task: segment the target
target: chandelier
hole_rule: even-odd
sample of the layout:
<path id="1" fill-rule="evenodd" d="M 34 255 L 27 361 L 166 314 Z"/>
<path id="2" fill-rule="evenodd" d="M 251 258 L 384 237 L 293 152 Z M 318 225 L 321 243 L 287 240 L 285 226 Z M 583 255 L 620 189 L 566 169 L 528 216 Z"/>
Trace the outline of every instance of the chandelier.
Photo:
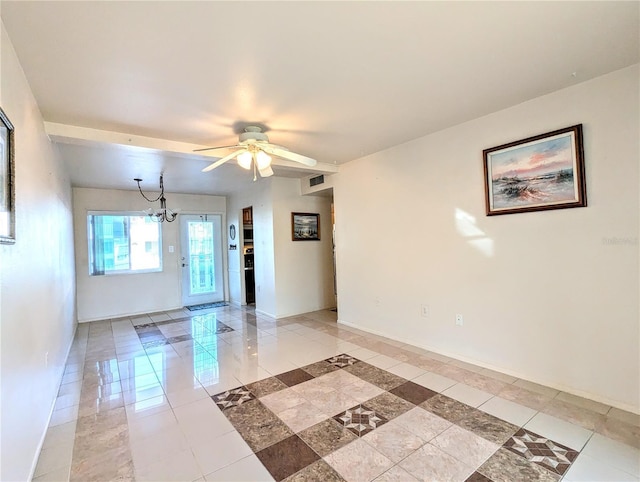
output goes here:
<path id="1" fill-rule="evenodd" d="M 167 208 L 164 193 L 163 175 L 161 172 L 159 183 L 160 189 L 160 193 L 156 199 L 150 199 L 145 195 L 140 186 L 142 179 L 138 178 L 133 179 L 137 182 L 139 192 L 147 202 L 155 202 L 160 201 L 160 209 L 154 209 L 150 208 L 144 211 L 149 217 L 158 222 L 172 222 L 176 219 L 180 209 L 172 210 Z"/>

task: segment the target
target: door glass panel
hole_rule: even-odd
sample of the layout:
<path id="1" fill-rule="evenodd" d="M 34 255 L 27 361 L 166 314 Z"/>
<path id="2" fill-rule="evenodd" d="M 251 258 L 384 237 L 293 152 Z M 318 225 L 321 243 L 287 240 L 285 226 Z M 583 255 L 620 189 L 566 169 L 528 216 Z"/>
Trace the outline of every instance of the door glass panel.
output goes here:
<path id="1" fill-rule="evenodd" d="M 189 250 L 190 294 L 194 295 L 214 292 L 216 288 L 215 281 L 213 223 L 208 221 L 188 221 Z"/>

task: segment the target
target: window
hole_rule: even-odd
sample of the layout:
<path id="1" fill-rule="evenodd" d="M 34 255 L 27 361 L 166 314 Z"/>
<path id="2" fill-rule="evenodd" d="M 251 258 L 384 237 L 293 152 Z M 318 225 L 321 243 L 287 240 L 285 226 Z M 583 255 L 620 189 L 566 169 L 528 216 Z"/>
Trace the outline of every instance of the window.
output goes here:
<path id="1" fill-rule="evenodd" d="M 127 213 L 106 213 L 90 212 L 87 218 L 88 226 L 89 275 L 116 274 L 150 271 L 158 271 L 162 270 L 161 247 L 161 224 L 144 215 L 131 215 Z"/>

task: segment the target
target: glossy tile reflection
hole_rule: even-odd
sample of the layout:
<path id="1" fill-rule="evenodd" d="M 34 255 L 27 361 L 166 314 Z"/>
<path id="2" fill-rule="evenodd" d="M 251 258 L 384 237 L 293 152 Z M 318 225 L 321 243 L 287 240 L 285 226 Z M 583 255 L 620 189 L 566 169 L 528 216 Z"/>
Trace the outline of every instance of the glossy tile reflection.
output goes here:
<path id="1" fill-rule="evenodd" d="M 466 480 L 470 481 L 565 480 L 572 482 L 594 475 L 609 480 L 640 480 L 640 420 L 633 414 L 337 324 L 335 312 L 325 311 L 276 320 L 245 309 L 229 306 L 194 312 L 177 310 L 79 325 L 33 480 L 195 480 L 361 481 Z"/>

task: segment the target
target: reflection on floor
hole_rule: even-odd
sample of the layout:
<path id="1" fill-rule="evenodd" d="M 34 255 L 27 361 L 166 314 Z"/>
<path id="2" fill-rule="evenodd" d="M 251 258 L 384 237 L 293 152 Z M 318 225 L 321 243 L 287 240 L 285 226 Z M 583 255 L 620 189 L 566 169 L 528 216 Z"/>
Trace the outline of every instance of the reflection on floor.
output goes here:
<path id="1" fill-rule="evenodd" d="M 192 313 L 184 310 L 79 325 L 34 480 L 265 481 L 512 481 L 516 480 L 569 481 L 640 480 L 640 417 L 614 408 L 336 324 L 336 312 L 322 311 L 277 321 L 231 305 Z"/>

